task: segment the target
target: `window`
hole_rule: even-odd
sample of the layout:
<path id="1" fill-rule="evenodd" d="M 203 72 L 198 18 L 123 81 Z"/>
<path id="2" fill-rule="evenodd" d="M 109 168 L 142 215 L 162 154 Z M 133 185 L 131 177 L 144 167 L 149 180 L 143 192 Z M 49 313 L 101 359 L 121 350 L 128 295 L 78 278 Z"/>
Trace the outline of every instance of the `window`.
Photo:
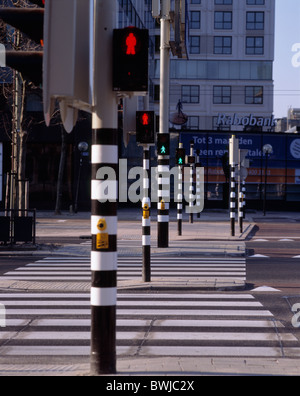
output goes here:
<path id="1" fill-rule="evenodd" d="M 200 87 L 198 86 L 182 86 L 182 94 L 181 92 L 182 102 L 185 103 L 199 103 L 200 101 Z"/>
<path id="2" fill-rule="evenodd" d="M 264 12 L 247 12 L 247 30 L 264 30 Z"/>
<path id="3" fill-rule="evenodd" d="M 188 118 L 187 129 L 198 130 L 199 130 L 199 117 L 197 116 L 189 116 Z"/>
<path id="4" fill-rule="evenodd" d="M 249 55 L 263 55 L 264 53 L 264 37 L 246 37 L 246 54 Z"/>
<path id="5" fill-rule="evenodd" d="M 215 0 L 215 5 L 232 5 L 232 0 Z"/>
<path id="6" fill-rule="evenodd" d="M 200 54 L 200 36 L 191 36 L 190 39 L 190 54 Z"/>
<path id="7" fill-rule="evenodd" d="M 247 5 L 263 5 L 265 4 L 265 0 L 247 0 Z"/>
<path id="8" fill-rule="evenodd" d="M 228 30 L 232 29 L 232 12 L 215 12 L 215 21 L 214 26 L 217 31 L 219 29 Z"/>
<path id="9" fill-rule="evenodd" d="M 251 87 L 246 87 L 245 94 L 245 104 L 263 104 L 263 87 L 261 86 L 253 87 L 249 86 Z"/>
<path id="10" fill-rule="evenodd" d="M 215 86 L 213 89 L 213 103 L 216 104 L 231 104 L 231 87 L 229 86 Z"/>
<path id="11" fill-rule="evenodd" d="M 215 37 L 214 40 L 214 54 L 224 54 L 228 55 L 232 54 L 232 37 L 227 37 L 223 36 L 221 37 Z"/>
<path id="12" fill-rule="evenodd" d="M 199 11 L 192 11 L 191 13 L 190 28 L 193 29 L 200 29 L 201 27 L 201 12 Z"/>

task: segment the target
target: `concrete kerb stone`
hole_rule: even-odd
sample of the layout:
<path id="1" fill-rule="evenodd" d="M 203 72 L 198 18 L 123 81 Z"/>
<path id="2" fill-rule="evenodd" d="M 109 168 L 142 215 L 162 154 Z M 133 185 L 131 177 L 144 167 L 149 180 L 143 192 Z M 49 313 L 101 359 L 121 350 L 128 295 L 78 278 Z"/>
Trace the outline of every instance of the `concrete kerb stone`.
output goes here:
<path id="1" fill-rule="evenodd" d="M 222 279 L 196 279 L 188 280 L 180 278 L 154 278 L 151 283 L 143 283 L 142 280 L 134 280 L 118 281 L 118 290 L 124 292 L 129 291 L 166 291 L 171 290 L 216 291 L 225 291 L 244 290 L 246 286 L 246 282 L 242 280 L 230 279 L 226 280 Z M 90 282 L 52 282 L 46 281 L 42 282 L 10 280 L 0 280 L 0 290 L 7 291 L 39 291 L 74 292 L 90 292 Z"/>

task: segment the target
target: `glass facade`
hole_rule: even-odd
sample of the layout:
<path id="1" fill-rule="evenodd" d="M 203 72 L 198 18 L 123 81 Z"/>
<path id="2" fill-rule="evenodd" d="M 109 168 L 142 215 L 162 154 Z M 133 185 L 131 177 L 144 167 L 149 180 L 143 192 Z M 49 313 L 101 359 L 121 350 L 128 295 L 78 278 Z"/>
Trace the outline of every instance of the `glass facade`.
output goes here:
<path id="1" fill-rule="evenodd" d="M 264 80 L 273 81 L 273 62 L 269 61 L 243 61 L 209 60 L 193 60 L 185 61 L 171 60 L 171 79 L 187 79 L 210 80 Z M 155 78 L 159 79 L 160 73 L 160 61 L 156 59 L 155 66 Z"/>

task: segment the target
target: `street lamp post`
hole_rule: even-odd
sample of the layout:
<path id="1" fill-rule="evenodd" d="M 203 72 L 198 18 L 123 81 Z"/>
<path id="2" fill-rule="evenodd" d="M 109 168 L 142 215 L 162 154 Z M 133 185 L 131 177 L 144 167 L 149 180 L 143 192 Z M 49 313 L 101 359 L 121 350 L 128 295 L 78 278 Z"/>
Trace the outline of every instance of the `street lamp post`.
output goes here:
<path id="1" fill-rule="evenodd" d="M 267 191 L 267 182 L 268 164 L 269 157 L 273 152 L 273 147 L 269 144 L 267 144 L 263 146 L 263 153 L 264 153 L 266 157 L 265 168 L 265 181 L 264 192 L 263 211 L 263 215 L 266 216 L 266 209 Z"/>
<path id="2" fill-rule="evenodd" d="M 75 201 L 74 208 L 74 212 L 77 213 L 78 213 L 78 206 L 79 192 L 80 188 L 81 174 L 82 170 L 84 153 L 88 152 L 89 146 L 87 142 L 80 142 L 78 145 L 78 149 L 80 153 L 80 163 L 78 175 L 77 185 Z"/>

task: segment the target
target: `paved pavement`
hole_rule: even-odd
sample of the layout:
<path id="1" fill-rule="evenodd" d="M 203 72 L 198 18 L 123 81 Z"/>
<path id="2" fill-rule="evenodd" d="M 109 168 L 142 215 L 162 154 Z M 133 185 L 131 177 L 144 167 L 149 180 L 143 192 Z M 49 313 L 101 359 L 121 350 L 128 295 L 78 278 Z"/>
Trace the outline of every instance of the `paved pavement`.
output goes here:
<path id="1" fill-rule="evenodd" d="M 230 284 L 218 284 L 217 280 L 225 277 L 211 279 L 203 277 L 192 280 L 182 277 L 168 277 L 165 272 L 163 276 L 156 276 L 151 285 L 142 285 L 138 278 L 119 280 L 119 297 L 124 300 L 124 309 L 129 309 L 131 293 L 143 293 L 146 289 L 148 297 L 175 293 L 171 300 L 178 301 L 173 317 L 166 313 L 171 326 L 176 326 L 175 321 L 182 321 L 175 337 L 184 337 L 184 346 L 188 347 L 186 338 L 191 331 L 186 322 L 182 314 L 194 304 L 201 306 L 197 312 L 199 316 L 186 318 L 193 321 L 190 349 L 190 356 L 186 357 L 186 349 L 181 353 L 174 343 L 173 350 L 168 343 L 169 356 L 155 356 L 157 346 L 163 342 L 162 333 L 171 337 L 173 332 L 160 332 L 161 322 L 154 323 L 149 310 L 149 317 L 141 317 L 141 312 L 129 320 L 151 321 L 149 329 L 147 323 L 137 324 L 131 331 L 139 332 L 142 325 L 142 331 L 136 338 L 142 337 L 141 344 L 128 345 L 130 353 L 122 353 L 122 349 L 127 346 L 126 334 L 121 336 L 123 346 L 118 354 L 118 374 L 125 376 L 170 375 L 178 376 L 187 375 L 300 375 L 298 342 L 283 329 L 274 331 L 270 335 L 268 327 L 275 324 L 272 314 L 263 309 L 255 300 L 251 294 L 235 294 L 240 304 L 245 304 L 243 318 L 236 316 L 236 327 L 231 323 L 234 332 L 230 335 L 224 328 L 216 335 L 213 329 L 218 320 L 222 320 L 222 326 L 226 326 L 225 306 L 236 310 L 235 314 L 243 310 L 236 306 L 235 299 L 228 291 L 221 294 L 215 294 L 217 290 L 227 289 L 233 286 L 240 288 L 246 283 L 244 279 L 227 279 Z M 230 229 L 227 212 L 219 212 L 206 212 L 194 225 L 184 224 L 184 235 L 180 239 L 176 234 L 176 223 L 170 223 L 170 250 L 158 249 L 155 242 L 156 232 L 153 228 L 153 241 L 152 252 L 156 262 L 171 257 L 181 260 L 192 258 L 197 259 L 197 265 L 201 266 L 201 259 L 208 261 L 226 259 L 230 261 L 242 259 L 245 255 L 245 242 L 256 225 L 249 216 L 245 224 L 245 234 L 229 237 Z M 32 268 L 28 267 L 24 274 L 1 277 L 0 284 L 1 294 L 14 305 L 14 299 L 21 300 L 9 320 L 27 320 L 26 313 L 21 314 L 19 309 L 26 310 L 26 301 L 37 300 L 35 310 L 40 306 L 47 303 L 47 292 L 51 294 L 51 302 L 55 296 L 64 308 L 65 301 L 73 296 L 80 305 L 88 305 L 89 281 L 46 279 L 42 280 L 22 279 L 22 277 L 38 276 L 31 273 Z M 48 376 L 89 375 L 88 359 L 83 360 L 73 360 L 68 364 L 57 361 L 53 365 L 40 357 L 40 361 L 33 359 L 26 364 L 16 361 L 12 364 L 3 360 L 5 353 L 0 359 L 0 376 L 9 375 Z M 66 213 L 61 219 L 41 212 L 38 216 L 38 238 L 56 237 L 68 235 L 73 238 L 89 234 L 89 214 L 82 214 L 72 217 Z M 141 228 L 139 224 L 139 216 L 133 213 L 120 213 L 119 232 L 119 252 L 121 261 L 131 257 L 131 261 L 137 260 L 140 253 Z M 90 241 L 64 245 L 42 246 L 42 250 L 30 252 L 22 250 L 16 254 L 44 255 L 46 261 L 40 260 L 35 266 L 44 265 L 43 271 L 47 271 L 47 260 L 72 257 L 73 263 L 87 258 L 87 267 Z M 254 328 L 249 337 L 259 338 L 259 342 L 263 345 L 259 356 L 251 356 L 250 350 L 244 355 L 248 358 L 240 357 L 242 348 L 249 348 L 249 338 L 243 339 L 245 330 L 239 333 L 242 321 L 247 326 Z M 5 349 L 8 356 L 20 353 L 20 342 L 17 338 L 23 336 L 16 331 L 11 347 Z M 205 315 L 209 315 L 214 300 L 224 305 L 220 312 L 220 318 L 214 317 L 215 325 Z M 28 312 L 29 322 L 25 326 L 43 326 L 43 320 L 33 322 Z M 192 353 L 194 349 L 195 336 L 200 346 L 195 357 Z M 189 290 L 194 296 L 185 303 L 185 297 Z M 227 343 L 227 351 L 222 350 L 221 338 Z M 86 334 L 83 338 L 88 337 L 87 324 L 82 324 Z M 207 294 L 211 287 L 215 290 L 214 296 Z M 203 328 L 200 332 L 195 332 L 195 324 Z M 209 343 L 215 352 L 211 355 L 211 349 L 204 348 Z M 84 352 L 88 354 L 88 345 L 83 343 Z M 87 320 L 78 318 L 78 307 L 75 320 Z M 228 345 L 237 343 L 236 349 Z M 21 293 L 26 293 L 26 298 L 22 299 Z M 28 346 L 34 341 L 28 338 Z M 282 349 L 283 342 L 287 345 L 286 349 Z M 153 340 L 143 337 L 150 337 L 153 332 Z M 202 336 L 204 341 L 203 347 L 200 340 Z M 153 353 L 148 356 L 149 347 Z M 209 341 L 206 337 L 215 337 Z M 258 308 L 263 315 L 259 316 Z M 70 297 L 63 296 L 66 292 Z"/>

